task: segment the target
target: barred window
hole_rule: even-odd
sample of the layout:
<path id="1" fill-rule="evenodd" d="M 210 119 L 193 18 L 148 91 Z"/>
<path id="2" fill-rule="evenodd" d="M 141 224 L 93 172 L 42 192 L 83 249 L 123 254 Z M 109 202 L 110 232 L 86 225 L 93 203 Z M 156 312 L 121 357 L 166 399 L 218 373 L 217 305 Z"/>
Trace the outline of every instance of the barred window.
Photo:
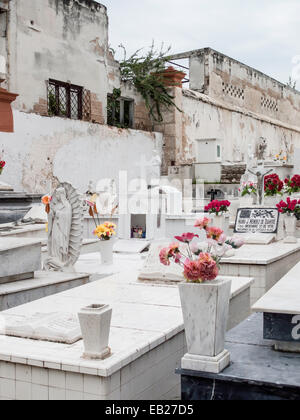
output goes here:
<path id="1" fill-rule="evenodd" d="M 73 119 L 90 121 L 91 115 L 90 92 L 84 89 L 83 87 L 60 81 L 49 79 L 48 84 L 48 112 L 49 116 L 58 116 Z"/>

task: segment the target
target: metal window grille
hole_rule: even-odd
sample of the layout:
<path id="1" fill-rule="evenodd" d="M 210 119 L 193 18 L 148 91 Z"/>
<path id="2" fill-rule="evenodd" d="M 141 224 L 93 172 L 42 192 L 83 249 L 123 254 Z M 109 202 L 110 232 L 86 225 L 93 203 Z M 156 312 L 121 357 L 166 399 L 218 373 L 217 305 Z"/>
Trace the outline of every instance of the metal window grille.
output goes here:
<path id="1" fill-rule="evenodd" d="M 58 116 L 72 119 L 85 120 L 90 120 L 91 114 L 91 109 L 90 92 L 79 86 L 51 79 L 48 82 L 48 113 L 51 116 Z"/>

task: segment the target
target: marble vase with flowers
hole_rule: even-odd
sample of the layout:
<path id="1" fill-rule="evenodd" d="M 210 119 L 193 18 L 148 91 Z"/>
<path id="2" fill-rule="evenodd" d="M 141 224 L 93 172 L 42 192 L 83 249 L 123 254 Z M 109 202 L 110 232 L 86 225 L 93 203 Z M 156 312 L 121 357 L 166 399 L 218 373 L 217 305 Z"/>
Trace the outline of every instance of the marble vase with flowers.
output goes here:
<path id="1" fill-rule="evenodd" d="M 249 181 L 247 182 L 243 182 L 239 190 L 240 194 L 240 207 L 244 207 L 253 206 L 255 203 L 257 195 L 257 183 L 251 182 L 253 181 Z"/>
<path id="2" fill-rule="evenodd" d="M 98 242 L 98 246 L 101 257 L 101 261 L 103 265 L 109 265 L 113 264 L 113 247 L 114 245 L 113 238 L 116 234 L 116 230 L 117 226 L 109 220 L 104 223 L 100 223 L 99 212 L 97 208 L 96 202 L 92 200 L 86 200 L 86 202 L 89 207 L 89 214 L 93 219 L 96 227 L 93 233 L 99 240 Z"/>
<path id="3" fill-rule="evenodd" d="M 279 199 L 283 197 L 284 191 L 284 182 L 280 180 L 279 176 L 276 174 L 271 174 L 264 177 L 264 195 L 265 193 L 264 201 L 264 205 L 266 206 L 273 207 L 275 208 L 277 204 Z"/>
<path id="4" fill-rule="evenodd" d="M 231 202 L 227 200 L 214 200 L 208 204 L 205 208 L 205 212 L 208 212 L 213 218 L 213 220 L 214 226 L 222 230 L 227 235 L 229 232 L 230 219 L 229 218 L 229 207 L 231 206 Z"/>
<path id="5" fill-rule="evenodd" d="M 286 178 L 284 182 L 285 186 L 284 190 L 284 194 L 285 198 L 290 197 L 294 200 L 295 199 L 299 200 L 300 198 L 300 175 L 296 174 L 291 178 Z"/>
<path id="6" fill-rule="evenodd" d="M 283 216 L 285 234 L 284 243 L 297 243 L 296 233 L 297 223 L 297 219 L 300 215 L 300 200 L 294 199 L 293 201 L 289 196 L 286 201 L 282 200 L 281 202 L 276 205 L 279 211 Z"/>
<path id="7" fill-rule="evenodd" d="M 231 281 L 219 277 L 220 261 L 230 249 L 241 247 L 244 243 L 238 238 L 227 238 L 222 229 L 211 225 L 211 219 L 206 217 L 196 221 L 195 227 L 205 232 L 206 241 L 199 242 L 199 235 L 188 233 L 175 237 L 176 241 L 160 251 L 160 260 L 162 264 L 167 265 L 174 263 L 182 267 L 184 277 L 186 281 L 179 285 L 179 289 L 188 348 L 188 352 L 182 360 L 182 368 L 186 369 L 219 373 L 230 364 L 230 354 L 224 348 L 231 290 Z M 179 243 L 185 243 L 186 251 L 182 251 Z"/>

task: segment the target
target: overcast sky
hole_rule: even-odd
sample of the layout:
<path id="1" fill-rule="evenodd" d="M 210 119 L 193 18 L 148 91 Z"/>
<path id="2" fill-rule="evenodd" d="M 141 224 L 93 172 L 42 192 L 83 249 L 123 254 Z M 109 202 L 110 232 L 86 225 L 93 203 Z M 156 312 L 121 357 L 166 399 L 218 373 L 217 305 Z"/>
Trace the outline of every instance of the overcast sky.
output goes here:
<path id="1" fill-rule="evenodd" d="M 292 63 L 293 57 L 295 62 L 300 64 L 300 4 L 300 0 L 160 0 L 104 0 L 100 2 L 107 6 L 110 23 L 110 45 L 115 49 L 122 42 L 127 48 L 130 53 L 142 47 L 150 45 L 153 39 L 158 45 L 162 42 L 171 46 L 174 53 L 206 47 L 211 47 L 264 72 L 283 82 L 287 82 L 290 75 L 294 74 L 294 78 L 299 77 L 298 88 L 300 88 L 300 66 L 298 72 L 296 65 Z"/>

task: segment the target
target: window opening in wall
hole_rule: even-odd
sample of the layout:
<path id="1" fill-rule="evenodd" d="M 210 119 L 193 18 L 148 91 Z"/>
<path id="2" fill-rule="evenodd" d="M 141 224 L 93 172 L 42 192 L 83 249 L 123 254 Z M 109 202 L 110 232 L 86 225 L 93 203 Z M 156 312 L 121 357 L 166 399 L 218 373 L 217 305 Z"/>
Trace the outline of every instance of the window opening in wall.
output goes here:
<path id="1" fill-rule="evenodd" d="M 278 112 L 279 108 L 278 106 L 278 102 L 277 100 L 267 96 L 261 96 L 261 107 L 263 108 L 271 111 Z"/>
<path id="2" fill-rule="evenodd" d="M 222 83 L 223 89 L 223 93 L 226 95 L 228 95 L 238 99 L 244 100 L 245 98 L 245 91 L 243 88 L 229 84 L 228 84 L 224 82 Z"/>
<path id="3" fill-rule="evenodd" d="M 0 37 L 2 38 L 6 38 L 7 34 L 7 11 L 3 10 L 0 6 Z"/>
<path id="4" fill-rule="evenodd" d="M 90 121 L 91 115 L 90 92 L 86 90 L 81 86 L 74 85 L 70 83 L 49 79 L 48 86 L 48 116 L 56 116 L 73 119 Z"/>
<path id="5" fill-rule="evenodd" d="M 133 128 L 134 122 L 133 113 L 134 115 L 134 101 L 130 99 L 122 98 L 121 93 L 119 89 L 115 89 L 113 93 L 108 95 L 107 102 L 107 117 L 108 125 L 114 126 L 122 128 Z"/>

